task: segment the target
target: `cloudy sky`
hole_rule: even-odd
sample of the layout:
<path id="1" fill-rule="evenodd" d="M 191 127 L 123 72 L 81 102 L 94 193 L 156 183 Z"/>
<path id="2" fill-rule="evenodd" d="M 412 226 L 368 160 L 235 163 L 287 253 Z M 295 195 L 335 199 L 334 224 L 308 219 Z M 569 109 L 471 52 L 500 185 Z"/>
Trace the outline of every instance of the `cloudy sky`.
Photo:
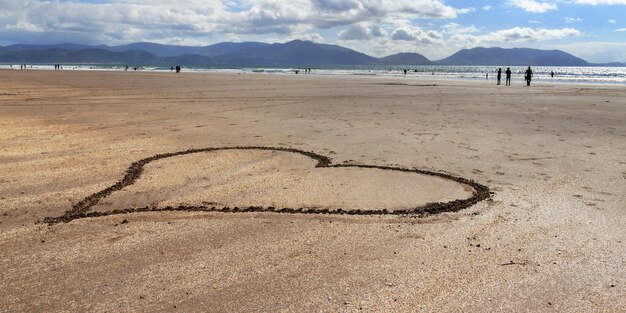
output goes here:
<path id="1" fill-rule="evenodd" d="M 479 46 L 526 47 L 564 50 L 592 62 L 626 61 L 626 0 L 512 0 L 498 1 L 474 0 L 196 0 L 0 0 L 0 45 L 19 43 L 74 43 L 115 45 L 143 41 L 188 45 L 205 45 L 226 41 L 284 42 L 293 39 L 303 39 L 342 45 L 375 56 L 382 56 L 399 52 L 418 52 L 432 59 L 443 58 L 460 49 Z"/>

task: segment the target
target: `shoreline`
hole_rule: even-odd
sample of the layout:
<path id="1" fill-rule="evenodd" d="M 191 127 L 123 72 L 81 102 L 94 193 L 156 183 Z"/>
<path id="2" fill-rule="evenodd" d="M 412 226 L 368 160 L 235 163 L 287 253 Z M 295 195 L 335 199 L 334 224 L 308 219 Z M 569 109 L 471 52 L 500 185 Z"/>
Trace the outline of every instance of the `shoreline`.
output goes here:
<path id="1" fill-rule="evenodd" d="M 372 74 L 360 73 L 366 69 L 358 70 L 323 68 L 317 68 L 313 69 L 313 73 L 305 73 L 295 74 L 294 71 L 299 69 L 290 67 L 280 68 L 263 67 L 253 68 L 211 68 L 207 69 L 187 68 L 183 68 L 183 73 L 202 74 L 265 75 L 271 76 L 275 75 L 296 76 L 334 77 L 398 79 L 403 78 L 408 80 L 453 82 L 457 81 L 462 82 L 482 82 L 495 84 L 495 72 L 490 73 L 488 81 L 484 76 L 464 77 L 459 77 L 443 76 L 449 74 L 449 72 L 434 72 L 436 75 L 429 75 L 430 71 L 421 71 L 416 75 L 413 71 L 406 74 L 402 74 L 399 69 L 395 74 L 386 74 L 385 71 L 379 70 Z M 626 81 L 600 81 L 605 78 L 599 78 L 595 81 L 591 78 L 570 78 L 564 80 L 562 76 L 557 78 L 541 77 L 533 79 L 531 86 L 535 84 L 544 85 L 554 84 L 555 85 L 578 86 L 611 86 L 626 87 Z M 135 71 L 131 69 L 124 71 L 122 65 L 117 68 L 108 68 L 90 69 L 82 68 L 72 69 L 54 70 L 52 65 L 45 65 L 47 68 L 30 68 L 25 70 L 40 71 L 71 72 L 81 71 L 84 72 L 119 72 L 142 73 L 163 73 L 178 74 L 166 69 L 156 69 L 152 67 Z M 525 82 L 521 73 L 513 74 L 513 82 L 523 84 Z M 499 66 L 465 66 L 470 67 L 495 69 Z M 0 71 L 25 71 L 20 69 L 0 68 Z M 583 67 L 553 67 L 556 68 L 585 68 Z M 268 72 L 256 72 L 256 70 L 268 70 Z M 622 67 L 614 67 L 617 69 L 625 69 Z M 337 73 L 331 73 L 328 71 L 337 71 Z M 448 66 L 454 68 L 459 66 Z M 479 75 L 486 75 L 484 72 Z M 504 76 L 502 79 L 504 85 Z"/>

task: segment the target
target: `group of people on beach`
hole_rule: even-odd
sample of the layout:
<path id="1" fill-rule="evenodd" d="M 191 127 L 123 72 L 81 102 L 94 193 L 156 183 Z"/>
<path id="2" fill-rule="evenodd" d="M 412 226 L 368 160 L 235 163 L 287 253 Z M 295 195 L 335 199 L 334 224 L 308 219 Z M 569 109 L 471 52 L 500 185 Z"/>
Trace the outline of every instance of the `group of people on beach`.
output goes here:
<path id="1" fill-rule="evenodd" d="M 62 66 L 60 64 L 56 64 L 54 65 L 55 69 L 56 70 L 62 70 Z"/>
<path id="2" fill-rule="evenodd" d="M 404 69 L 402 70 L 405 76 L 406 75 L 407 75 L 408 72 L 412 70 L 408 69 Z M 414 69 L 413 72 L 418 73 L 418 69 Z M 393 69 L 389 69 L 388 72 L 391 72 L 392 70 Z M 434 71 L 432 73 L 434 76 Z"/>
<path id="3" fill-rule="evenodd" d="M 524 77 L 527 85 L 529 87 L 533 76 L 533 72 L 530 66 L 529 66 L 525 73 Z M 508 86 L 512 85 L 511 84 L 511 78 L 512 72 L 509 66 L 505 72 L 506 78 L 505 84 Z M 497 76 L 497 85 L 501 85 L 502 69 L 503 68 L 498 68 L 497 72 L 496 70 Z M 486 77 L 488 80 L 488 74 L 487 72 Z M 552 77 L 554 76 L 554 72 L 552 72 Z"/>

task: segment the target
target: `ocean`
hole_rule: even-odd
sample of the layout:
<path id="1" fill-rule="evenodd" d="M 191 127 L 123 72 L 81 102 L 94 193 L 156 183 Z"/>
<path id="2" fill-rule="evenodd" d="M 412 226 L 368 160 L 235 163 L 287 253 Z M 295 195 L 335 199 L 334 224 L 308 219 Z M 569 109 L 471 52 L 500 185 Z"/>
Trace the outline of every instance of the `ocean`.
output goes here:
<path id="1" fill-rule="evenodd" d="M 304 73 L 304 68 L 290 67 L 203 67 L 184 67 L 182 72 L 213 73 L 237 73 L 241 74 L 252 73 L 272 75 L 292 75 L 297 71 L 303 75 L 327 75 L 389 77 L 408 77 L 432 80 L 471 80 L 478 81 L 487 79 L 495 81 L 497 66 L 451 66 L 379 65 L 369 66 L 341 66 L 312 68 L 311 73 Z M 533 83 L 578 84 L 591 84 L 626 85 L 626 67 L 572 67 L 550 66 L 538 66 L 532 67 L 534 75 Z M 63 70 L 123 71 L 126 66 L 118 65 L 86 64 L 63 64 Z M 517 66 L 511 68 L 513 75 L 513 81 L 523 81 L 524 73 L 527 67 Z M 141 71 L 170 72 L 170 66 L 147 66 L 138 68 Z M 32 70 L 54 70 L 54 65 L 32 65 Z M 12 65 L 6 64 L 0 64 L 0 69 L 10 69 Z M 13 69 L 19 70 L 19 65 L 13 65 Z M 554 71 L 554 78 L 550 75 Z M 405 76 L 404 69 L 408 70 Z M 504 65 L 503 72 L 507 69 Z M 31 69 L 31 65 L 27 66 Z"/>

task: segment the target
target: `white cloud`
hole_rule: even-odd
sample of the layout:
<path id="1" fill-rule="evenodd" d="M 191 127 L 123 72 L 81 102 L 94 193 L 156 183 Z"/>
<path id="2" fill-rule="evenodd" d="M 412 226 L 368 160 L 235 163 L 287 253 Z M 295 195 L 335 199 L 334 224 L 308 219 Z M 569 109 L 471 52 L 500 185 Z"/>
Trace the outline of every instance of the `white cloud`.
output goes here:
<path id="1" fill-rule="evenodd" d="M 367 40 L 371 38 L 369 31 L 364 25 L 354 24 L 339 32 L 337 37 L 342 40 Z"/>
<path id="2" fill-rule="evenodd" d="M 616 29 L 617 32 L 626 32 L 626 28 L 619 28 L 621 29 Z"/>
<path id="3" fill-rule="evenodd" d="M 414 27 L 404 26 L 403 27 L 397 28 L 391 33 L 391 39 L 398 41 L 411 41 L 426 45 L 430 45 L 440 43 L 443 37 L 441 33 L 433 30 L 427 31 Z"/>
<path id="4" fill-rule="evenodd" d="M 598 5 L 626 5 L 626 0 L 574 0 L 575 3 L 579 4 Z"/>
<path id="5" fill-rule="evenodd" d="M 294 0 L 287 1 L 271 0 L 190 0 L 182 2 L 167 0 L 112 0 L 103 3 L 97 2 L 82 3 L 74 1 L 0 0 L 0 38 L 5 41 L 41 40 L 56 41 L 69 38 L 80 41 L 115 43 L 137 41 L 149 41 L 166 42 L 179 38 L 202 38 L 207 39 L 219 36 L 223 38 L 235 35 L 278 34 L 285 36 L 317 30 L 363 23 L 375 23 L 400 19 L 413 20 L 419 18 L 456 18 L 457 10 L 440 0 Z"/>
<path id="6" fill-rule="evenodd" d="M 383 37 L 387 35 L 387 32 L 379 26 L 369 26 L 362 24 L 353 24 L 342 30 L 338 34 L 338 38 L 341 40 L 369 40 L 376 37 Z"/>
<path id="7" fill-rule="evenodd" d="M 464 26 L 460 25 L 456 23 L 450 23 L 443 26 L 442 29 L 445 34 L 463 34 L 474 33 L 480 31 L 474 25 Z"/>
<path id="8" fill-rule="evenodd" d="M 492 8 L 492 6 L 490 5 L 484 5 L 482 9 L 486 11 L 490 11 Z"/>
<path id="9" fill-rule="evenodd" d="M 472 13 L 476 11 L 476 9 L 472 7 L 468 7 L 466 8 L 458 9 L 455 11 L 459 14 L 465 14 Z"/>
<path id="10" fill-rule="evenodd" d="M 517 7 L 526 11 L 534 13 L 544 13 L 550 10 L 557 10 L 558 8 L 556 4 L 557 3 L 543 2 L 535 0 L 508 0 L 508 4 L 512 6 Z"/>
<path id="11" fill-rule="evenodd" d="M 584 20 L 580 18 L 565 17 L 564 20 L 568 23 L 574 23 L 581 22 Z"/>
<path id="12" fill-rule="evenodd" d="M 541 22 L 536 20 L 529 20 L 528 23 L 533 24 L 541 24 Z"/>
<path id="13" fill-rule="evenodd" d="M 616 20 L 612 19 L 610 19 L 606 21 L 609 23 L 614 24 L 616 23 Z"/>

